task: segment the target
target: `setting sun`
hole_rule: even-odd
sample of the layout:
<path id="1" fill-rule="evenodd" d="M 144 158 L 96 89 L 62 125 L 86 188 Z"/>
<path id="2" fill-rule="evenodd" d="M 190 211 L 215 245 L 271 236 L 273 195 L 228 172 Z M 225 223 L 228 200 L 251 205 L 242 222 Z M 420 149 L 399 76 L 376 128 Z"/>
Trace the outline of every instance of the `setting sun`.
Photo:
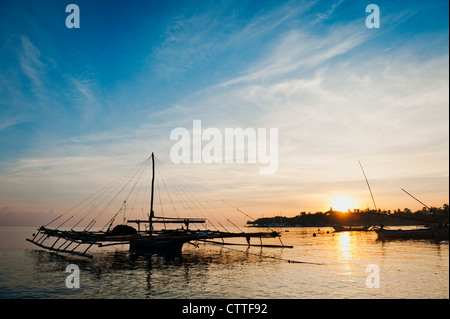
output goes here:
<path id="1" fill-rule="evenodd" d="M 350 209 L 351 210 L 357 208 L 357 202 L 354 198 L 347 196 L 338 196 L 330 198 L 330 206 L 333 210 L 337 211 L 346 212 Z"/>

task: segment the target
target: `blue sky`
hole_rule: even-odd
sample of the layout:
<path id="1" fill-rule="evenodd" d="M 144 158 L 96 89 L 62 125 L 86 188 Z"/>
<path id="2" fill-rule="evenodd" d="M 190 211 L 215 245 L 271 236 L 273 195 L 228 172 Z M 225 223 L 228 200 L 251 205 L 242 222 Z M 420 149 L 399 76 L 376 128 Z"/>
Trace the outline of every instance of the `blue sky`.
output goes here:
<path id="1" fill-rule="evenodd" d="M 328 197 L 347 195 L 357 199 L 361 208 L 372 204 L 357 162 L 361 159 L 373 184 L 379 206 L 388 209 L 403 207 L 420 208 L 399 190 L 402 186 L 432 205 L 439 206 L 448 201 L 448 1 L 377 1 L 381 14 L 381 28 L 368 30 L 365 25 L 367 1 L 72 1 L 80 7 L 80 29 L 68 29 L 65 25 L 67 1 L 16 1 L 2 0 L 0 4 L 0 205 L 3 214 L 48 212 L 70 207 L 131 165 L 145 158 L 154 150 L 164 162 L 169 162 L 170 132 L 177 127 L 191 128 L 193 120 L 200 119 L 206 127 L 276 127 L 279 131 L 279 171 L 271 176 L 260 176 L 256 165 L 185 165 L 179 168 L 201 180 L 206 171 L 205 182 L 237 205 L 256 213 L 293 215 L 301 211 L 325 210 L 329 205 Z"/>

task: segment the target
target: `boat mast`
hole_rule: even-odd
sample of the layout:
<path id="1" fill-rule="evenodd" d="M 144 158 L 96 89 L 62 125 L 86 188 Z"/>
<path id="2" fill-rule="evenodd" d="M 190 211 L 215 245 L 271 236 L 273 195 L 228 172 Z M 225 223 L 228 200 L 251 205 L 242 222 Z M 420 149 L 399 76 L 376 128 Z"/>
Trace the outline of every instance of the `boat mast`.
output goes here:
<path id="1" fill-rule="evenodd" d="M 370 194 L 372 198 L 373 203 L 376 211 L 378 212 L 378 211 L 373 195 L 368 181 L 363 168 L 360 161 L 358 160 L 360 166 L 364 176 L 365 180 L 370 192 Z"/>
<path id="2" fill-rule="evenodd" d="M 151 234 L 153 229 L 152 222 L 152 220 L 154 216 L 153 205 L 154 189 L 155 171 L 154 154 L 153 151 L 151 156 L 152 160 L 152 176 L 151 195 L 150 213 L 149 216 L 149 233 Z"/>
<path id="3" fill-rule="evenodd" d="M 358 161 L 359 165 L 362 171 L 367 185 L 373 202 L 376 213 L 378 217 L 378 223 L 382 229 L 384 227 L 381 222 L 381 218 L 379 213 L 378 215 L 378 209 L 375 202 L 373 194 L 371 189 L 367 178 L 361 163 L 358 159 Z"/>
<path id="4" fill-rule="evenodd" d="M 434 219 L 436 223 L 436 216 L 434 210 L 415 197 L 408 192 L 402 188 L 400 189 L 417 201 L 421 204 L 428 209 L 429 209 L 430 213 Z"/>
<path id="5" fill-rule="evenodd" d="M 430 210 L 432 209 L 418 199 L 402 188 L 400 189 L 417 201 L 425 207 L 429 209 Z"/>

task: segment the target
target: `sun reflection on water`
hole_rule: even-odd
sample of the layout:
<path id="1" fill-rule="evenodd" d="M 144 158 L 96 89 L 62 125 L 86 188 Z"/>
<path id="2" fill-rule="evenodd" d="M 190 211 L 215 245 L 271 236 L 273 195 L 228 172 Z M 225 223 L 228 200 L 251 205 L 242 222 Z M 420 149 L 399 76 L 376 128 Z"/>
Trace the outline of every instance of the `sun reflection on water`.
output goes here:
<path id="1" fill-rule="evenodd" d="M 349 274 L 351 273 L 351 260 L 352 262 L 355 247 L 349 232 L 341 232 L 337 234 L 336 249 L 338 253 L 338 261 L 343 269 Z"/>

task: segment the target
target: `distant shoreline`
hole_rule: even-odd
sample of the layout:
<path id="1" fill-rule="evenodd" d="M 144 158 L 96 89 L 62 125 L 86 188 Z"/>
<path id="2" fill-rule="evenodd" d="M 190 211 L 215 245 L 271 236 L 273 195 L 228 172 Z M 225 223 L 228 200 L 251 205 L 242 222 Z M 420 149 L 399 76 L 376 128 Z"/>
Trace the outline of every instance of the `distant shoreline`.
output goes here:
<path id="1" fill-rule="evenodd" d="M 407 208 L 403 210 L 398 209 L 393 212 L 382 210 L 375 211 L 367 209 L 363 211 L 357 209 L 343 213 L 344 212 L 330 210 L 326 212 L 307 213 L 303 212 L 294 217 L 290 217 L 280 216 L 259 218 L 253 221 L 248 221 L 246 226 L 251 227 L 322 227 L 345 226 L 373 226 L 377 225 L 392 226 L 402 226 L 429 225 L 436 222 L 445 224 L 449 224 L 449 205 L 445 204 L 439 208 L 432 208 L 432 212 L 426 209 L 419 210 L 414 212 Z"/>

